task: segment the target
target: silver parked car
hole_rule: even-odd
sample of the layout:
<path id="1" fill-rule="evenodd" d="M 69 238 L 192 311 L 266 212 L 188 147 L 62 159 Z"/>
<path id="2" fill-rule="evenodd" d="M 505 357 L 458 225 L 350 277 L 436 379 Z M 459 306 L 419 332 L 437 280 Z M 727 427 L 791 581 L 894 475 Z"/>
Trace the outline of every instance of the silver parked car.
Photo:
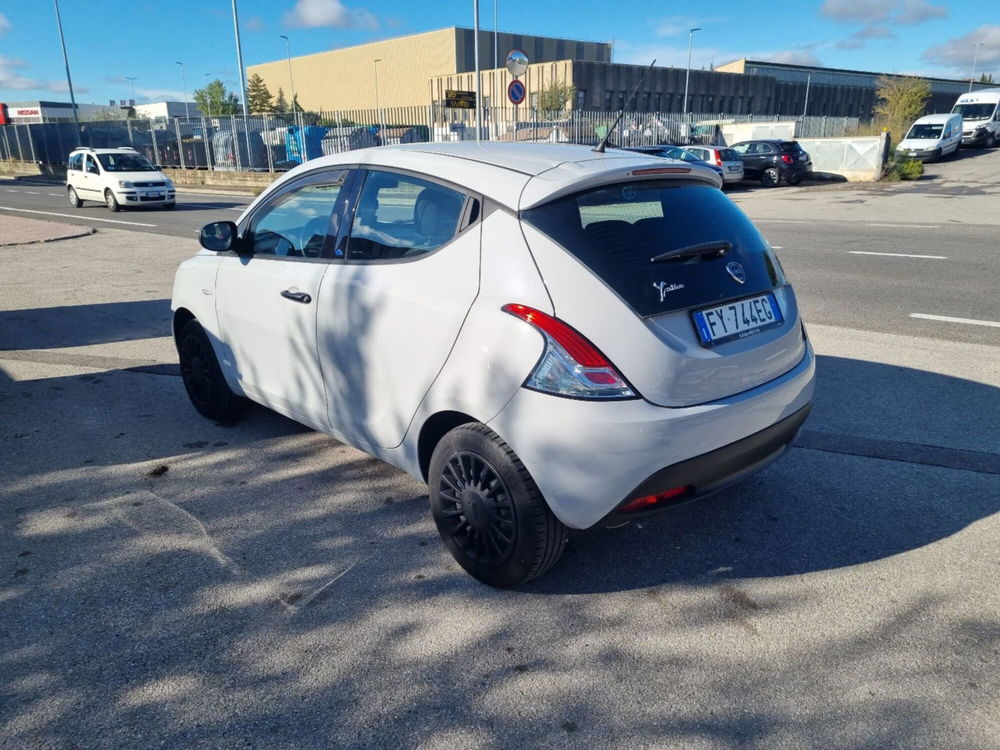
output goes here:
<path id="1" fill-rule="evenodd" d="M 720 167 L 723 171 L 723 179 L 725 183 L 738 182 L 744 180 L 744 166 L 739 154 L 730 148 L 715 146 L 705 146 L 689 145 L 684 148 L 706 162 Z"/>

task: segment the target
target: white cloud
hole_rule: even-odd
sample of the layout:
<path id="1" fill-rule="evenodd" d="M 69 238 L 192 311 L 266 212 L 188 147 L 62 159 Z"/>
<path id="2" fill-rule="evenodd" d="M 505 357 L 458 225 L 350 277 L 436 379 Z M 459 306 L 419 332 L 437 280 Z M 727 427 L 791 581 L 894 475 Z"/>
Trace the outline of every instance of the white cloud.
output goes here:
<path id="1" fill-rule="evenodd" d="M 796 49 L 769 53 L 765 53 L 758 57 L 751 58 L 754 59 L 759 59 L 771 62 L 805 66 L 818 67 L 822 64 L 819 58 L 812 52 L 806 49 Z"/>
<path id="2" fill-rule="evenodd" d="M 741 58 L 799 65 L 820 66 L 822 61 L 811 51 L 815 45 L 805 45 L 789 50 L 750 51 L 743 49 L 734 50 L 715 47 L 699 47 L 695 44 L 692 54 L 692 69 L 708 69 L 713 64 L 717 66 Z M 647 65 L 655 58 L 657 67 L 663 66 L 685 68 L 687 64 L 687 45 L 634 45 L 622 43 L 616 46 L 616 62 Z"/>
<path id="3" fill-rule="evenodd" d="M 137 103 L 145 103 L 167 101 L 184 101 L 184 96 L 183 91 L 170 89 L 158 88 L 136 88 L 136 95 Z M 188 101 L 194 102 L 189 93 Z"/>
<path id="4" fill-rule="evenodd" d="M 10 31 L 11 25 L 9 21 L 4 14 L 0 13 L 0 37 L 4 36 L 9 29 Z"/>
<path id="5" fill-rule="evenodd" d="M 41 90 L 59 93 L 68 92 L 68 84 L 65 80 L 45 81 L 23 75 L 19 71 L 29 67 L 25 61 L 0 55 L 0 90 L 5 88 L 16 90 Z M 85 94 L 89 89 L 77 85 L 73 91 Z"/>
<path id="6" fill-rule="evenodd" d="M 854 33 L 847 39 L 839 41 L 835 45 L 836 49 L 847 50 L 853 50 L 862 48 L 866 46 L 867 40 L 874 39 L 893 39 L 897 36 L 887 28 L 876 26 L 866 27 Z"/>
<path id="7" fill-rule="evenodd" d="M 297 0 L 293 9 L 284 15 L 283 21 L 286 26 L 312 28 L 320 27 L 343 28 L 356 28 L 370 30 L 378 28 L 378 22 L 375 16 L 364 8 L 349 8 L 339 0 Z"/>
<path id="8" fill-rule="evenodd" d="M 860 23 L 868 25 L 890 22 L 902 25 L 917 25 L 933 18 L 947 17 L 948 12 L 945 7 L 933 4 L 926 0 L 824 0 L 820 13 L 832 19 L 844 23 Z"/>
<path id="9" fill-rule="evenodd" d="M 963 36 L 950 39 L 942 44 L 931 47 L 922 54 L 922 59 L 930 63 L 968 75 L 971 70 L 974 53 L 977 61 L 977 76 L 983 72 L 995 72 L 1000 63 L 1000 25 L 983 25 Z M 983 46 L 974 48 L 978 43 Z"/>
<path id="10" fill-rule="evenodd" d="M 248 18 L 244 25 L 245 29 L 249 31 L 263 31 L 266 27 L 264 21 L 260 17 L 254 16 L 249 18 Z"/>

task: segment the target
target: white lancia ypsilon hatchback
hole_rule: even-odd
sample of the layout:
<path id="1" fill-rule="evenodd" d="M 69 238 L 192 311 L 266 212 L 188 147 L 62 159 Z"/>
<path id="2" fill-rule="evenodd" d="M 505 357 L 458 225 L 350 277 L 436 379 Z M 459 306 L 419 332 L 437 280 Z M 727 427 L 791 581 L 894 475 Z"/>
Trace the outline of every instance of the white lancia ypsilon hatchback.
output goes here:
<path id="1" fill-rule="evenodd" d="M 600 154 L 585 146 L 448 142 L 360 150 L 311 160 L 281 178 L 250 205 L 238 222 L 215 222 L 201 230 L 202 251 L 179 267 L 173 293 L 173 328 L 185 387 L 197 411 L 214 420 L 230 420 L 248 398 L 390 463 L 427 482 L 432 513 L 444 544 L 467 572 L 491 586 L 514 586 L 538 576 L 557 562 L 569 530 L 616 524 L 717 491 L 767 466 L 787 450 L 809 413 L 814 391 L 814 359 L 790 284 L 766 239 L 719 189 L 719 178 L 706 167 L 618 150 Z"/>

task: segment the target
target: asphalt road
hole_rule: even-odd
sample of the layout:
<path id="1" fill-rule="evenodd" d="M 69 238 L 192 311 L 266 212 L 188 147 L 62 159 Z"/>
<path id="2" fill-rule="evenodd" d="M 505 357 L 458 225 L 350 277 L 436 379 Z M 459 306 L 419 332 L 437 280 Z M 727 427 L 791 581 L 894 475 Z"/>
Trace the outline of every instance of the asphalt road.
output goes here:
<path id="1" fill-rule="evenodd" d="M 1000 557 L 1000 345 L 965 341 L 971 323 L 914 330 L 903 314 L 934 299 L 932 291 L 916 293 L 954 259 L 995 269 L 988 251 L 936 260 L 841 254 L 844 237 L 888 248 L 909 230 L 917 243 L 932 229 L 867 226 L 911 220 L 949 229 L 941 239 L 987 237 L 964 213 L 1000 223 L 991 186 L 964 199 L 879 189 L 756 191 L 736 196 L 776 244 L 799 291 L 819 358 L 817 403 L 799 443 L 779 463 L 728 492 L 624 528 L 574 534 L 563 560 L 544 578 L 517 591 L 492 591 L 464 575 L 440 546 L 421 483 L 371 458 L 262 409 L 252 409 L 235 427 L 201 419 L 185 399 L 169 334 L 169 296 L 174 268 L 194 249 L 193 229 L 149 242 L 148 227 L 103 227 L 97 235 L 43 245 L 0 248 L 0 681 L 0 748 L 261 747 L 578 748 L 995 748 L 1000 734 Z M 941 309 L 980 303 L 964 271 L 960 281 L 939 280 Z M 866 297 L 886 313 L 884 326 L 850 314 Z"/>

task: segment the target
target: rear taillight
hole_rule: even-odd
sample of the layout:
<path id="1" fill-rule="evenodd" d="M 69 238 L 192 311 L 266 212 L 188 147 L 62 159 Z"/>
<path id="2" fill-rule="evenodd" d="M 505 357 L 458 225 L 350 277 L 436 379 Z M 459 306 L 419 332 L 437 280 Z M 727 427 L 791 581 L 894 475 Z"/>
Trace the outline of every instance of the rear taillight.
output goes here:
<path id="1" fill-rule="evenodd" d="M 688 486 L 680 486 L 655 494 L 637 498 L 627 503 L 619 509 L 619 513 L 627 513 L 634 512 L 675 500 L 686 494 L 691 488 Z"/>
<path id="2" fill-rule="evenodd" d="M 502 310 L 530 324 L 544 336 L 546 347 L 542 357 L 525 383 L 526 387 L 559 396 L 589 399 L 624 399 L 637 398 L 636 394 L 607 358 L 583 336 L 565 323 L 545 313 L 521 304 L 508 304 L 503 306 Z"/>
<path id="3" fill-rule="evenodd" d="M 720 153 L 717 149 L 712 152 L 715 154 L 716 160 L 716 165 L 720 167 L 724 166 L 723 165 L 723 161 Z"/>
<path id="4" fill-rule="evenodd" d="M 788 164 L 792 164 L 794 161 L 793 157 L 788 154 L 782 154 L 781 158 L 784 163 Z"/>

